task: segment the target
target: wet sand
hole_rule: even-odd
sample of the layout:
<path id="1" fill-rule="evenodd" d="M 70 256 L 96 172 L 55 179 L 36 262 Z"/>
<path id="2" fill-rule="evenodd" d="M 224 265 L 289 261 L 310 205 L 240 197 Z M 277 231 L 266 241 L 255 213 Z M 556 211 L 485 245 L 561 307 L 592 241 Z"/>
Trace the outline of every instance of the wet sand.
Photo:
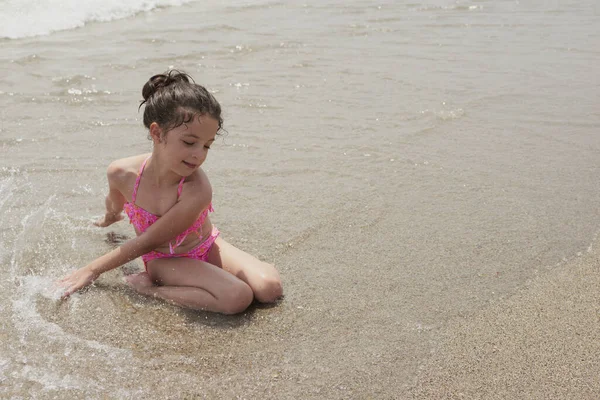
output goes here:
<path id="1" fill-rule="evenodd" d="M 542 4 L 436 0 L 426 4 L 373 3 L 360 1 L 299 4 L 276 2 L 227 5 L 199 2 L 40 37 L 1 41 L 0 64 L 0 265 L 0 394 L 1 398 L 163 398 L 334 399 L 487 398 L 597 398 L 598 351 L 597 242 L 600 214 L 597 71 L 600 39 L 591 0 L 548 9 Z M 62 303 L 50 291 L 53 280 L 103 254 L 134 233 L 126 221 L 104 230 L 90 226 L 91 218 L 102 213 L 106 166 L 114 159 L 150 150 L 137 108 L 141 87 L 148 77 L 171 66 L 185 70 L 213 91 L 223 106 L 228 135 L 215 143 L 204 167 L 211 180 L 215 212 L 211 217 L 227 241 L 279 267 L 286 297 L 273 307 L 253 306 L 244 314 L 232 317 L 187 311 L 135 294 L 121 281 L 124 275 L 142 269 L 139 260 L 102 276 L 94 287 Z"/>
<path id="2" fill-rule="evenodd" d="M 419 399 L 597 399 L 600 395 L 600 363 L 598 356 L 600 349 L 600 261 L 598 250 L 600 242 L 596 239 L 589 251 L 570 262 L 560 265 L 546 275 L 527 283 L 526 287 L 507 299 L 494 301 L 483 310 L 455 318 L 441 331 L 442 339 L 431 358 L 421 368 L 416 385 L 411 391 L 412 397 Z"/>

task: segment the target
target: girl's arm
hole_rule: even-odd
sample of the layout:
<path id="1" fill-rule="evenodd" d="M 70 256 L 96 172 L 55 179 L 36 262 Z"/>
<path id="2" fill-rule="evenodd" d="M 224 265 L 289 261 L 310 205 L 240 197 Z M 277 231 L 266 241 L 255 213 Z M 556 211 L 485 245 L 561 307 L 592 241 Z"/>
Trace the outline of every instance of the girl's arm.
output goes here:
<path id="1" fill-rule="evenodd" d="M 209 206 L 212 198 L 212 191 L 205 174 L 201 173 L 198 180 L 186 183 L 178 202 L 143 233 L 135 238 L 126 242 L 121 246 L 98 258 L 86 266 L 75 271 L 60 281 L 65 290 L 62 297 L 66 297 L 91 283 L 103 273 L 116 268 L 140 256 L 149 252 L 173 239 L 192 225 L 202 211 Z"/>
<path id="2" fill-rule="evenodd" d="M 125 170 L 119 166 L 118 161 L 110 164 L 107 171 L 107 176 L 109 187 L 109 192 L 105 200 L 106 211 L 105 215 L 93 224 L 100 227 L 106 227 L 123 219 L 123 215 L 121 213 L 126 200 L 119 188 L 124 177 Z"/>

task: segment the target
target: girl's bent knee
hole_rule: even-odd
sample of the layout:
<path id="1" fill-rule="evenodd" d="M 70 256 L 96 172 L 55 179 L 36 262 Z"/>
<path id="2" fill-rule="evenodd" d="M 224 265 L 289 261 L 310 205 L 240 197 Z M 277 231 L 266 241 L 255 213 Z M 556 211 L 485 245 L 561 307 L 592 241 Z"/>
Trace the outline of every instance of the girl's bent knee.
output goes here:
<path id="1" fill-rule="evenodd" d="M 240 284 L 233 286 L 222 299 L 222 313 L 230 315 L 240 313 L 247 309 L 253 300 L 253 293 L 251 288 L 244 282 L 240 282 Z"/>
<path id="2" fill-rule="evenodd" d="M 267 277 L 262 281 L 260 286 L 254 294 L 257 300 L 263 303 L 270 303 L 275 301 L 283 295 L 283 289 L 281 280 L 277 277 Z"/>

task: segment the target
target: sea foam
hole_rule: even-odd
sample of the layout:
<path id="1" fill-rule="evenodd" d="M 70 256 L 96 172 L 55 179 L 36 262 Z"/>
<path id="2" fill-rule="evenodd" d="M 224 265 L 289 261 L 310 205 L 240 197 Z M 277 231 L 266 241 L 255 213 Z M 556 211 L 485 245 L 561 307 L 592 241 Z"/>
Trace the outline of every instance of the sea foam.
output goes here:
<path id="1" fill-rule="evenodd" d="M 0 38 L 14 39 L 49 34 L 53 32 L 81 27 L 90 22 L 105 22 L 128 17 L 160 7 L 179 6 L 194 0 L 129 0 L 125 1 L 119 0 L 0 0 Z"/>

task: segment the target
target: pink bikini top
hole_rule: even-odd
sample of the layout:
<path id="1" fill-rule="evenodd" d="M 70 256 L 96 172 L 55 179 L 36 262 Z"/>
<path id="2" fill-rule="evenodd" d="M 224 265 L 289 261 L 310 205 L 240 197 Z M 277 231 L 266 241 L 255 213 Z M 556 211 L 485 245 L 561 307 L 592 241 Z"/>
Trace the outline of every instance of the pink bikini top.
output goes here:
<path id="1" fill-rule="evenodd" d="M 147 162 L 150 157 L 148 157 L 142 164 L 139 172 L 137 176 L 132 196 L 132 201 L 124 203 L 124 209 L 130 219 L 130 223 L 134 225 L 138 232 L 142 233 L 150 226 L 157 221 L 160 217 L 153 214 L 140 207 L 135 204 L 138 189 L 143 171 Z M 170 253 L 174 255 L 174 249 L 180 245 L 184 241 L 188 234 L 193 233 L 197 234 L 199 238 L 202 238 L 202 226 L 206 219 L 209 211 L 213 212 L 212 204 L 209 204 L 208 208 L 203 211 L 193 225 L 175 238 L 174 243 L 169 242 Z M 178 199 L 181 193 L 185 177 L 182 177 L 178 187 Z"/>

